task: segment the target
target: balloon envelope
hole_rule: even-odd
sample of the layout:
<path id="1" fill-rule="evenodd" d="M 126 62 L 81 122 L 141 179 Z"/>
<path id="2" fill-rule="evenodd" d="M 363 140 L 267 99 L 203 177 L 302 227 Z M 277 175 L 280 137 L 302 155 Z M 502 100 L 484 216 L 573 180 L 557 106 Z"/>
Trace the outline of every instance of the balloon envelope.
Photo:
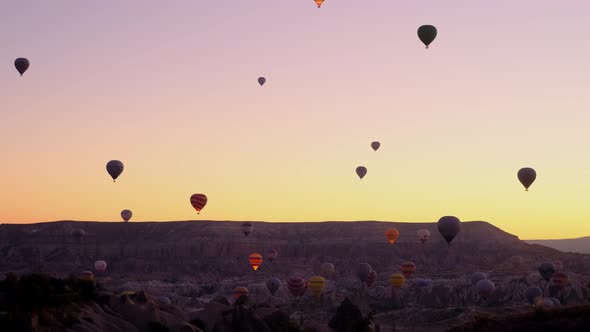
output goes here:
<path id="1" fill-rule="evenodd" d="M 114 182 L 120 176 L 124 169 L 124 166 L 122 162 L 118 160 L 112 160 L 107 163 L 106 168 L 106 169 L 109 174 L 113 179 Z"/>
<path id="2" fill-rule="evenodd" d="M 258 79 L 258 83 L 262 86 L 265 84 L 266 80 L 264 77 L 259 77 Z"/>
<path id="3" fill-rule="evenodd" d="M 535 304 L 536 299 L 543 296 L 543 291 L 538 287 L 530 287 L 526 290 L 525 295 L 525 296 L 530 304 Z"/>
<path id="4" fill-rule="evenodd" d="M 204 208 L 207 203 L 207 196 L 203 194 L 193 194 L 190 199 L 190 202 L 197 212 L 198 214 Z"/>
<path id="5" fill-rule="evenodd" d="M 99 260 L 94 263 L 95 270 L 100 271 L 105 271 L 107 267 L 107 263 L 103 260 Z"/>
<path id="6" fill-rule="evenodd" d="M 526 191 L 528 191 L 528 188 L 532 185 L 536 178 L 536 172 L 534 169 L 530 168 L 523 168 L 518 171 L 517 176 L 522 185 L 525 187 Z"/>
<path id="7" fill-rule="evenodd" d="M 417 33 L 419 38 L 425 45 L 428 50 L 430 44 L 433 42 L 437 35 L 437 28 L 432 25 L 424 25 L 420 27 L 419 26 Z"/>
<path id="8" fill-rule="evenodd" d="M 385 233 L 389 243 L 393 244 L 399 237 L 399 231 L 395 228 L 392 227 L 392 228 L 387 229 Z"/>
<path id="9" fill-rule="evenodd" d="M 438 222 L 438 229 L 440 233 L 450 246 L 451 242 L 460 231 L 460 221 L 457 217 L 451 216 L 445 216 L 440 218 Z"/>
<path id="10" fill-rule="evenodd" d="M 252 253 L 249 258 L 249 262 L 254 270 L 257 270 L 262 263 L 263 260 L 261 255 L 257 253 Z"/>
<path id="11" fill-rule="evenodd" d="M 410 278 L 415 271 L 416 271 L 416 267 L 415 263 L 411 262 L 405 262 L 401 264 L 401 271 L 405 278 Z"/>
<path id="12" fill-rule="evenodd" d="M 359 177 L 361 180 L 367 173 L 367 168 L 363 166 L 360 166 L 356 168 L 356 173 Z"/>
<path id="13" fill-rule="evenodd" d="M 327 277 L 328 277 L 334 272 L 335 268 L 333 264 L 331 263 L 326 262 L 322 264 L 320 268 L 323 275 Z"/>
<path id="14" fill-rule="evenodd" d="M 421 243 L 425 243 L 426 241 L 430 239 L 430 231 L 426 229 L 421 229 L 417 231 L 417 235 L 418 239 Z"/>
<path id="15" fill-rule="evenodd" d="M 361 263 L 357 268 L 357 276 L 362 282 L 366 282 L 368 278 L 371 271 L 373 270 L 371 266 L 367 263 Z"/>
<path id="16" fill-rule="evenodd" d="M 547 281 L 549 281 L 554 273 L 556 272 L 555 266 L 551 263 L 550 262 L 547 262 L 543 263 L 538 267 L 538 271 L 543 278 Z"/>
<path id="17" fill-rule="evenodd" d="M 485 273 L 481 272 L 476 272 L 472 274 L 471 278 L 471 282 L 475 287 L 480 280 L 487 279 L 487 275 Z"/>
<path id="18" fill-rule="evenodd" d="M 326 283 L 324 278 L 320 276 L 314 276 L 309 279 L 309 287 L 311 290 L 315 295 L 319 295 L 324 288 Z"/>
<path id="19" fill-rule="evenodd" d="M 93 281 L 94 279 L 94 274 L 90 271 L 84 271 L 80 273 L 79 278 L 80 280 L 87 281 Z"/>
<path id="20" fill-rule="evenodd" d="M 242 231 L 246 237 L 253 231 L 253 225 L 250 223 L 243 223 L 241 226 Z"/>
<path id="21" fill-rule="evenodd" d="M 566 287 L 569 283 L 569 279 L 568 275 L 563 272 L 557 272 L 552 275 L 551 280 L 551 285 L 560 290 Z"/>
<path id="22" fill-rule="evenodd" d="M 267 253 L 266 258 L 271 262 L 272 262 L 277 258 L 279 253 L 278 250 L 274 249 L 271 249 L 267 251 Z"/>
<path id="23" fill-rule="evenodd" d="M 377 151 L 378 150 L 380 146 L 380 142 L 376 141 L 375 141 L 371 143 L 371 146 L 374 151 Z"/>
<path id="24" fill-rule="evenodd" d="M 476 287 L 477 290 L 480 296 L 485 299 L 489 297 L 492 293 L 494 291 L 495 287 L 494 283 L 488 279 L 482 279 L 477 282 Z"/>
<path id="25" fill-rule="evenodd" d="M 402 274 L 396 273 L 397 274 L 393 274 L 390 279 L 390 282 L 393 288 L 401 288 L 405 282 L 405 278 Z"/>
<path id="26" fill-rule="evenodd" d="M 322 4 L 324 1 L 325 0 L 314 0 L 314 1 L 316 4 L 318 8 L 320 8 Z"/>
<path id="27" fill-rule="evenodd" d="M 237 299 L 242 296 L 248 296 L 249 292 L 248 288 L 246 287 L 235 287 L 233 291 L 233 296 L 236 300 Z"/>
<path id="28" fill-rule="evenodd" d="M 29 68 L 30 64 L 29 60 L 25 58 L 17 58 L 14 63 L 15 66 L 17 70 L 20 73 L 21 77 L 24 73 Z"/>
<path id="29" fill-rule="evenodd" d="M 377 276 L 377 275 L 376 271 L 372 270 L 369 274 L 367 279 L 366 282 L 367 286 L 371 287 L 375 283 Z"/>
<path id="30" fill-rule="evenodd" d="M 127 209 L 126 209 L 122 211 L 121 212 L 121 216 L 124 221 L 127 222 L 131 219 L 132 215 L 132 211 Z"/>
<path id="31" fill-rule="evenodd" d="M 269 291 L 273 296 L 280 287 L 281 283 L 280 279 L 276 278 L 277 277 L 272 277 L 266 281 L 266 286 Z"/>
<path id="32" fill-rule="evenodd" d="M 287 285 L 287 287 L 290 293 L 294 296 L 301 296 L 304 294 L 306 287 L 306 283 L 304 279 L 300 277 L 292 277 L 288 280 Z"/>

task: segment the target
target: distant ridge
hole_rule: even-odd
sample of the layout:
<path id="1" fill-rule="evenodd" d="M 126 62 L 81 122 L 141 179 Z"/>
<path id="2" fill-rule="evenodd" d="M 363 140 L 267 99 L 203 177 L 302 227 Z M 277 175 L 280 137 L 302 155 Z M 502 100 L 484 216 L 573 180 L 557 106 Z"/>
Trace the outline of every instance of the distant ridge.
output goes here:
<path id="1" fill-rule="evenodd" d="M 565 252 L 581 253 L 590 254 L 590 236 L 578 238 L 570 239 L 548 240 L 523 240 L 526 242 L 532 244 L 537 244 L 549 247 Z"/>

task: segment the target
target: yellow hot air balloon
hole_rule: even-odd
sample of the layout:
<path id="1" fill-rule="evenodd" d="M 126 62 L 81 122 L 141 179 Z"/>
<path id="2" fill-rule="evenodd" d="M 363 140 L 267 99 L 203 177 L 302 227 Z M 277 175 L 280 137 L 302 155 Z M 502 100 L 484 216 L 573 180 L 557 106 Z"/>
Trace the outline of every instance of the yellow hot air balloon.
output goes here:
<path id="1" fill-rule="evenodd" d="M 390 282 L 393 288 L 400 288 L 404 285 L 405 281 L 405 277 L 401 274 L 397 273 L 391 276 Z"/>
<path id="2" fill-rule="evenodd" d="M 320 276 L 314 276 L 309 279 L 309 287 L 313 294 L 317 296 L 319 296 L 322 291 L 325 287 L 326 282 L 324 278 Z"/>
<path id="3" fill-rule="evenodd" d="M 263 260 L 261 255 L 257 253 L 250 254 L 249 261 L 253 269 L 256 271 L 262 263 Z"/>
<path id="4" fill-rule="evenodd" d="M 395 228 L 388 228 L 385 233 L 388 240 L 392 245 L 398 238 L 400 234 L 398 230 Z"/>
<path id="5" fill-rule="evenodd" d="M 314 1 L 317 5 L 318 8 L 320 8 L 322 4 L 324 1 L 325 0 L 314 0 Z"/>

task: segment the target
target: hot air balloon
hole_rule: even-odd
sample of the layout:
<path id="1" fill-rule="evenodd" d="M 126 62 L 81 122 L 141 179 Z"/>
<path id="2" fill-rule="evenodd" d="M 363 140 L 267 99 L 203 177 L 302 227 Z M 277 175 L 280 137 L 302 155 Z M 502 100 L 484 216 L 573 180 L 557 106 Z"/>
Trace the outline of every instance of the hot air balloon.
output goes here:
<path id="1" fill-rule="evenodd" d="M 107 263 L 103 260 L 97 260 L 94 264 L 94 266 L 95 270 L 100 271 L 105 271 L 107 267 Z"/>
<path id="2" fill-rule="evenodd" d="M 473 286 L 476 286 L 479 281 L 482 280 L 487 279 L 487 275 L 483 272 L 476 272 L 472 274 L 471 278 L 471 282 Z"/>
<path id="3" fill-rule="evenodd" d="M 113 183 L 118 178 L 123 171 L 124 170 L 124 166 L 122 162 L 118 160 L 112 160 L 107 163 L 106 168 L 106 169 L 109 174 L 113 179 Z"/>
<path id="4" fill-rule="evenodd" d="M 84 230 L 80 229 L 73 229 L 70 234 L 74 237 L 78 239 L 81 239 L 85 234 Z"/>
<path id="5" fill-rule="evenodd" d="M 313 1 L 317 4 L 317 8 L 320 8 L 322 4 L 324 1 L 325 0 L 315 0 Z"/>
<path id="6" fill-rule="evenodd" d="M 362 166 L 360 166 L 356 168 L 356 173 L 359 177 L 361 180 L 367 174 L 367 170 L 366 167 Z"/>
<path id="7" fill-rule="evenodd" d="M 411 262 L 408 261 L 401 264 L 401 271 L 405 278 L 410 278 L 415 271 L 416 271 L 416 267 L 415 263 Z"/>
<path id="8" fill-rule="evenodd" d="M 476 287 L 477 290 L 479 294 L 483 299 L 487 299 L 492 293 L 494 291 L 495 287 L 494 283 L 488 279 L 482 279 L 477 282 Z"/>
<path id="9" fill-rule="evenodd" d="M 300 277 L 292 277 L 288 280 L 287 285 L 287 287 L 290 293 L 294 296 L 302 296 L 304 293 L 306 288 L 306 284 L 304 279 Z"/>
<path id="10" fill-rule="evenodd" d="M 322 264 L 320 268 L 321 270 L 322 275 L 326 277 L 330 277 L 334 271 L 335 269 L 334 265 L 331 263 L 326 262 Z"/>
<path id="11" fill-rule="evenodd" d="M 440 233 L 447 242 L 449 246 L 451 242 L 460 231 L 460 221 L 457 217 L 451 216 L 445 216 L 440 218 L 438 222 L 438 229 Z"/>
<path id="12" fill-rule="evenodd" d="M 557 306 L 561 306 L 561 303 L 557 298 L 553 297 L 548 297 L 547 299 L 551 301 L 552 303 L 553 301 L 554 306 L 559 307 Z"/>
<path id="13" fill-rule="evenodd" d="M 556 271 L 560 271 L 563 270 L 563 263 L 561 261 L 557 260 L 553 262 L 554 267 L 555 265 Z"/>
<path id="14" fill-rule="evenodd" d="M 555 303 L 548 298 L 544 298 L 546 299 L 542 299 L 542 301 L 539 301 L 539 306 L 546 308 L 550 308 L 555 307 Z"/>
<path id="15" fill-rule="evenodd" d="M 400 288 L 404 285 L 405 281 L 405 277 L 401 274 L 398 273 L 394 274 L 393 274 L 390 279 L 390 282 L 393 288 Z"/>
<path id="16" fill-rule="evenodd" d="M 280 279 L 276 278 L 277 277 L 273 277 L 269 279 L 268 279 L 265 284 L 270 293 L 274 296 L 276 292 L 280 287 L 281 283 Z"/>
<path id="17" fill-rule="evenodd" d="M 241 226 L 242 231 L 246 237 L 251 233 L 253 229 L 253 225 L 250 223 L 243 223 Z"/>
<path id="18" fill-rule="evenodd" d="M 417 32 L 418 34 L 419 39 L 425 44 L 426 48 L 427 49 L 428 49 L 430 44 L 433 42 L 437 35 L 437 28 L 431 25 L 424 25 L 420 27 L 419 27 Z"/>
<path id="19" fill-rule="evenodd" d="M 29 60 L 25 58 L 17 58 L 14 63 L 15 66 L 17 70 L 20 74 L 20 76 L 23 76 L 24 72 L 29 68 L 30 64 Z"/>
<path id="20" fill-rule="evenodd" d="M 554 273 L 555 273 L 555 266 L 552 264 L 554 263 L 547 262 L 543 263 L 538 267 L 538 271 L 543 278 L 547 281 L 549 281 Z"/>
<path id="21" fill-rule="evenodd" d="M 249 292 L 248 288 L 246 287 L 235 287 L 233 291 L 233 296 L 236 300 L 242 296 L 248 296 Z"/>
<path id="22" fill-rule="evenodd" d="M 432 282 L 432 280 L 426 279 L 420 279 L 416 281 L 416 285 L 421 288 L 425 288 L 431 286 Z"/>
<path id="23" fill-rule="evenodd" d="M 91 282 L 94 280 L 94 274 L 90 271 L 84 271 L 80 273 L 79 278 L 81 280 Z"/>
<path id="24" fill-rule="evenodd" d="M 378 150 L 380 146 L 380 142 L 376 141 L 373 141 L 371 144 L 372 149 L 375 151 L 377 151 Z"/>
<path id="25" fill-rule="evenodd" d="M 543 294 L 543 291 L 538 287 L 530 287 L 526 290 L 525 295 L 527 299 L 530 304 L 535 305 L 536 301 L 538 298 L 542 298 Z"/>
<path id="26" fill-rule="evenodd" d="M 426 229 L 421 229 L 417 231 L 417 236 L 419 241 L 423 244 L 428 240 L 430 239 L 430 231 Z"/>
<path id="27" fill-rule="evenodd" d="M 372 287 L 376 280 L 377 276 L 377 275 L 376 271 L 372 270 L 369 274 L 367 279 L 365 283 L 368 285 L 366 286 Z"/>
<path id="28" fill-rule="evenodd" d="M 263 260 L 261 255 L 257 253 L 254 253 L 249 256 L 249 261 L 253 269 L 256 271 L 262 263 Z"/>
<path id="29" fill-rule="evenodd" d="M 569 283 L 569 279 L 568 275 L 563 272 L 557 272 L 552 275 L 551 280 L 551 285 L 557 289 L 560 290 L 566 287 Z"/>
<path id="30" fill-rule="evenodd" d="M 278 256 L 278 250 L 274 249 L 271 249 L 267 251 L 267 253 L 266 258 L 272 263 Z"/>
<path id="31" fill-rule="evenodd" d="M 203 194 L 193 194 L 190 198 L 190 202 L 197 212 L 199 214 L 202 209 L 204 208 L 207 203 L 207 196 Z"/>
<path id="32" fill-rule="evenodd" d="M 132 211 L 127 209 L 121 211 L 121 216 L 124 221 L 124 222 L 128 222 L 131 219 L 132 215 Z"/>
<path id="33" fill-rule="evenodd" d="M 371 271 L 373 270 L 371 266 L 367 263 L 362 263 L 357 267 L 357 271 L 356 272 L 358 277 L 363 283 L 367 281 L 368 278 Z"/>
<path id="34" fill-rule="evenodd" d="M 320 276 L 314 276 L 309 279 L 309 287 L 313 294 L 317 297 L 319 296 L 322 291 L 325 287 L 326 282 L 324 278 Z"/>
<path id="35" fill-rule="evenodd" d="M 534 169 L 530 168 L 522 168 L 518 171 L 517 175 L 518 179 L 528 192 L 528 188 L 532 185 L 536 178 L 536 172 Z"/>
<path id="36" fill-rule="evenodd" d="M 260 86 L 263 86 L 264 85 L 266 81 L 265 77 L 259 77 L 258 80 L 258 84 L 259 82 Z"/>
<path id="37" fill-rule="evenodd" d="M 394 229 L 393 227 L 386 230 L 385 234 L 390 244 L 393 244 L 399 237 L 399 232 L 395 227 Z"/>
<path id="38" fill-rule="evenodd" d="M 523 262 L 524 261 L 522 256 L 516 255 L 517 256 L 512 256 L 510 260 L 513 267 L 516 268 L 521 266 Z"/>

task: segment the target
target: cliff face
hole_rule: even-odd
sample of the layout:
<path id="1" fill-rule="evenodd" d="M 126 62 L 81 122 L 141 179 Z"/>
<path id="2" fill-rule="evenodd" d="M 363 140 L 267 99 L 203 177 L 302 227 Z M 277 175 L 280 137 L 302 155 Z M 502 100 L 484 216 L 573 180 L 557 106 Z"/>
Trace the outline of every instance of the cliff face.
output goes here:
<path id="1" fill-rule="evenodd" d="M 400 262 L 408 260 L 415 262 L 418 267 L 414 277 L 427 276 L 431 278 L 457 277 L 465 273 L 481 270 L 532 271 L 542 261 L 561 260 L 570 272 L 590 273 L 590 261 L 586 255 L 562 253 L 556 250 L 536 245 L 530 245 L 488 223 L 482 222 L 463 222 L 461 231 L 449 249 L 439 233 L 435 223 L 351 222 L 293 223 L 274 223 L 252 222 L 255 230 L 246 238 L 240 230 L 241 222 L 207 221 L 112 223 L 62 221 L 57 222 L 21 225 L 0 225 L 0 271 L 24 271 L 31 270 L 60 273 L 76 272 L 82 269 L 93 269 L 94 260 L 103 259 L 109 263 L 108 274 L 138 274 L 205 275 L 212 278 L 267 274 L 286 275 L 294 273 L 305 274 L 318 274 L 321 263 L 328 261 L 337 266 L 334 277 L 353 274 L 358 262 L 369 262 L 377 272 L 398 272 Z M 279 257 L 273 262 L 265 261 L 256 273 L 249 267 L 248 256 L 256 251 L 264 256 L 271 247 L 279 251 Z M 395 227 L 401 232 L 398 241 L 391 246 L 383 235 L 388 227 Z M 430 229 L 431 239 L 423 245 L 417 241 L 416 231 L 422 228 Z M 511 266 L 510 257 L 515 255 L 523 256 L 524 262 L 520 267 Z M 84 229 L 85 234 L 81 239 L 71 236 L 71 229 Z"/>

